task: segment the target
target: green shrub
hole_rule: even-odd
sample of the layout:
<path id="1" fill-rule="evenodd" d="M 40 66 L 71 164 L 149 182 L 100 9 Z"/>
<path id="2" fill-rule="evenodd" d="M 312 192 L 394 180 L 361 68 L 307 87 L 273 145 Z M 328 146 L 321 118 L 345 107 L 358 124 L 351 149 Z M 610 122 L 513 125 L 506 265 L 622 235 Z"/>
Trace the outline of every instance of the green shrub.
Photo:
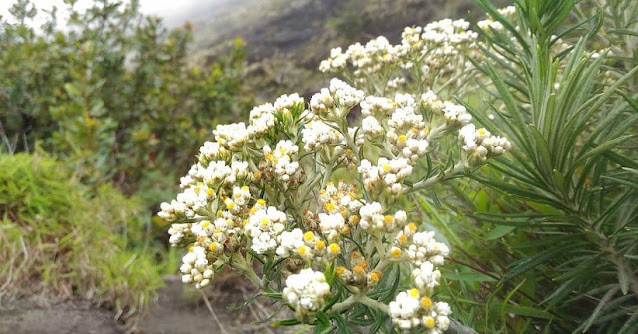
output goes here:
<path id="1" fill-rule="evenodd" d="M 161 283 L 160 276 L 152 258 L 142 252 L 129 248 L 133 244 L 142 242 L 132 237 L 144 235 L 141 227 L 130 224 L 131 218 L 139 213 L 139 202 L 125 197 L 111 186 L 103 186 L 92 192 L 78 182 L 68 167 L 56 160 L 42 154 L 18 154 L 14 156 L 0 154 L 0 259 L 1 297 L 30 295 L 40 293 L 57 298 L 81 296 L 113 308 L 121 314 L 138 314 L 147 304 Z"/>
<path id="2" fill-rule="evenodd" d="M 33 18 L 37 12 L 28 0 L 20 0 L 12 8 L 12 20 L 0 18 L 0 119 L 8 138 L 17 139 L 17 151 L 29 151 L 39 140 L 43 148 L 70 161 L 84 181 L 98 185 L 109 181 L 128 194 L 147 191 L 139 182 L 162 184 L 166 174 L 186 172 L 194 158 L 191 154 L 206 137 L 217 122 L 233 120 L 252 103 L 252 98 L 240 89 L 245 57 L 244 43 L 239 40 L 232 45 L 227 55 L 214 60 L 205 68 L 192 68 L 187 65 L 192 32 L 190 24 L 168 31 L 160 20 L 140 14 L 138 1 L 97 1 L 84 12 L 76 8 L 69 1 L 65 8 L 71 13 L 63 29 L 58 28 L 56 12 L 52 12 L 44 29 L 36 30 Z M 152 194 L 144 197 L 159 202 Z"/>
<path id="3" fill-rule="evenodd" d="M 466 255 L 474 268 L 495 280 L 488 288 L 488 301 L 501 300 L 502 310 L 511 305 L 527 307 L 527 330 L 531 331 L 529 324 L 549 332 L 634 333 L 637 325 L 638 276 L 636 272 L 638 213 L 638 192 L 636 186 L 638 158 L 635 152 L 635 136 L 638 106 L 634 81 L 637 71 L 635 54 L 630 56 L 635 40 L 635 24 L 619 10 L 637 13 L 636 1 L 582 1 L 575 7 L 576 1 L 516 1 L 516 18 L 507 19 L 486 1 L 480 0 L 496 24 L 482 30 L 489 59 L 474 65 L 488 76 L 483 93 L 490 117 L 480 108 L 468 108 L 476 119 L 489 130 L 505 132 L 515 148 L 511 154 L 489 162 L 495 170 L 484 169 L 479 181 L 497 191 L 486 189 L 482 199 L 490 198 L 486 206 L 478 195 L 474 219 L 490 228 L 476 237 L 495 241 L 490 252 L 485 251 L 479 256 Z M 503 323 L 519 321 L 504 319 Z"/>

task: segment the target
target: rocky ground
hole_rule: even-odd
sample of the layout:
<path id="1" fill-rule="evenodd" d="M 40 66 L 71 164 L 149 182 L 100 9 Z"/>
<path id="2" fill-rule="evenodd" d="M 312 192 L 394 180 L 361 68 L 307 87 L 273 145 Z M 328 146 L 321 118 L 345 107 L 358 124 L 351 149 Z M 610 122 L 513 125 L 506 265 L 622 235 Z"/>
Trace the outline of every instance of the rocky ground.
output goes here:
<path id="1" fill-rule="evenodd" d="M 158 298 L 152 303 L 148 312 L 139 323 L 135 333 L 160 334 L 220 333 L 225 334 L 274 332 L 269 326 L 270 322 L 260 323 L 255 320 L 264 318 L 273 310 L 266 305 L 258 302 L 250 307 L 236 309 L 232 308 L 252 295 L 247 284 L 222 284 L 213 291 L 209 291 L 209 298 L 215 317 L 211 314 L 199 291 L 184 286 L 177 277 L 166 277 L 166 286 L 158 292 Z M 41 300 L 20 300 L 0 307 L 0 334 L 73 334 L 77 333 L 98 334 L 120 334 L 128 331 L 120 322 L 114 319 L 113 311 L 92 306 L 88 301 L 75 300 L 58 303 L 47 303 Z M 290 315 L 280 314 L 277 318 Z"/>

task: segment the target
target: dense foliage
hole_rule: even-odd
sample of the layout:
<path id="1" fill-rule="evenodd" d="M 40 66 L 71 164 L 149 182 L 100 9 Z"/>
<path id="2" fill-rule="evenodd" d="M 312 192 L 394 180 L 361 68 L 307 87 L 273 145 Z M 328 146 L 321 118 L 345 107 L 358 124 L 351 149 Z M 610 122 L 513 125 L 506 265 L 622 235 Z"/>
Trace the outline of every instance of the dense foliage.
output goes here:
<path id="1" fill-rule="evenodd" d="M 30 151 L 37 143 L 47 150 L 65 157 L 87 181 L 101 183 L 112 181 L 119 188 L 130 194 L 158 183 L 170 187 L 164 180 L 165 175 L 189 168 L 191 153 L 204 138 L 217 121 L 234 119 L 251 99 L 239 91 L 245 54 L 241 41 L 236 41 L 229 54 L 205 68 L 189 68 L 187 62 L 188 47 L 191 39 L 191 26 L 167 31 L 159 19 L 139 14 L 139 2 L 99 1 L 85 11 L 75 10 L 74 1 L 66 1 L 65 13 L 69 18 L 60 29 L 55 8 L 42 28 L 34 27 L 33 19 L 37 12 L 29 0 L 20 0 L 10 10 L 14 17 L 0 20 L 0 120 L 5 133 L 18 151 Z"/>
<path id="2" fill-rule="evenodd" d="M 483 32 L 492 51 L 488 61 L 476 66 L 492 80 L 484 91 L 492 97 L 486 101 L 494 116 L 490 120 L 479 108 L 471 112 L 487 128 L 505 131 L 519 150 L 491 164 L 499 175 L 489 174 L 480 176 L 479 181 L 510 196 L 499 199 L 500 209 L 474 215 L 476 219 L 515 229 L 528 240 L 507 238 L 509 267 L 499 275 L 499 287 L 510 283 L 527 292 L 533 303 L 551 313 L 544 315 L 555 323 L 549 328 L 610 333 L 633 333 L 637 327 L 638 276 L 636 272 L 638 214 L 637 157 L 634 148 L 638 107 L 635 84 L 638 61 L 636 50 L 635 17 L 638 7 L 635 1 L 582 2 L 576 8 L 574 1 L 555 2 L 547 1 L 517 3 L 517 18 L 512 23 L 486 2 L 480 1 L 499 28 L 492 26 Z M 562 25 L 572 12 L 571 25 Z M 566 45 L 561 38 L 574 41 Z"/>

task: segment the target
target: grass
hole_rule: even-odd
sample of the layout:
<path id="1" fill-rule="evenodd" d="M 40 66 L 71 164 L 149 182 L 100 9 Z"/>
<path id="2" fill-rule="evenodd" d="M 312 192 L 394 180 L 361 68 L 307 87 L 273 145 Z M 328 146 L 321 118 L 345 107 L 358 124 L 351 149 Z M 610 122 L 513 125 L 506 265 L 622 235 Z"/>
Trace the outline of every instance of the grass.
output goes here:
<path id="1" fill-rule="evenodd" d="M 142 228 L 129 223 L 132 217 L 139 215 L 137 202 L 122 195 L 109 185 L 93 190 L 86 188 L 76 181 L 68 168 L 58 161 L 43 154 L 0 155 L 0 259 L 0 301 L 38 294 L 54 300 L 60 300 L 79 296 L 115 310 L 118 318 L 131 326 L 135 324 L 162 281 L 154 259 L 139 249 L 130 248 L 136 241 L 133 236 L 144 235 Z"/>

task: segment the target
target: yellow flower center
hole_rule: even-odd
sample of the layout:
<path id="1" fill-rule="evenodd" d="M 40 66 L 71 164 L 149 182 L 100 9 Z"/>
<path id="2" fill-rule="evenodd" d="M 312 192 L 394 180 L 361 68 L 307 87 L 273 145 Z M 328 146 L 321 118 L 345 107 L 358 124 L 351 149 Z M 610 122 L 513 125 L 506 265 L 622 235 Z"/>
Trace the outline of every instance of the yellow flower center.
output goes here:
<path id="1" fill-rule="evenodd" d="M 409 296 L 413 298 L 418 298 L 420 294 L 418 290 L 419 289 L 414 288 L 410 290 L 409 291 Z"/>
<path id="2" fill-rule="evenodd" d="M 387 164 L 383 164 L 382 166 L 382 169 L 387 172 L 391 170 L 391 166 L 390 165 L 386 163 Z"/>
<path id="3" fill-rule="evenodd" d="M 216 243 L 211 243 L 208 248 L 209 248 L 210 251 L 215 251 L 217 248 L 218 247 Z"/>
<path id="4" fill-rule="evenodd" d="M 315 247 L 319 250 L 321 250 L 325 248 L 326 246 L 324 241 L 320 240 L 316 242 Z"/>
<path id="5" fill-rule="evenodd" d="M 402 253 L 401 249 L 397 248 L 393 248 L 391 252 L 391 256 L 394 258 L 396 258 L 400 257 Z"/>
<path id="6" fill-rule="evenodd" d="M 298 254 L 303 256 L 303 255 L 307 253 L 307 247 L 302 245 L 302 246 L 299 247 L 297 251 Z"/>
<path id="7" fill-rule="evenodd" d="M 407 226 L 409 230 L 409 231 L 414 232 L 416 232 L 417 228 L 416 224 L 412 223 L 409 223 Z"/>
<path id="8" fill-rule="evenodd" d="M 380 271 L 376 270 L 370 274 L 370 278 L 372 282 L 377 283 L 380 279 L 382 275 L 382 273 Z"/>
<path id="9" fill-rule="evenodd" d="M 314 233 L 310 231 L 306 232 L 305 232 L 303 236 L 304 241 L 309 242 L 313 241 L 314 239 Z"/>
<path id="10" fill-rule="evenodd" d="M 340 246 L 337 244 L 335 243 L 333 243 L 329 245 L 329 249 L 330 253 L 335 254 L 339 253 L 340 251 Z"/>
<path id="11" fill-rule="evenodd" d="M 429 309 L 432 305 L 432 301 L 429 297 L 425 296 L 427 297 L 422 297 L 422 298 L 420 302 L 421 306 L 425 309 Z"/>
<path id="12" fill-rule="evenodd" d="M 329 202 L 324 204 L 324 209 L 329 212 L 333 211 L 335 209 L 335 205 L 333 203 Z"/>
<path id="13" fill-rule="evenodd" d="M 433 317 L 428 316 L 425 320 L 424 323 L 425 326 L 429 329 L 431 329 L 435 327 L 435 321 Z"/>

